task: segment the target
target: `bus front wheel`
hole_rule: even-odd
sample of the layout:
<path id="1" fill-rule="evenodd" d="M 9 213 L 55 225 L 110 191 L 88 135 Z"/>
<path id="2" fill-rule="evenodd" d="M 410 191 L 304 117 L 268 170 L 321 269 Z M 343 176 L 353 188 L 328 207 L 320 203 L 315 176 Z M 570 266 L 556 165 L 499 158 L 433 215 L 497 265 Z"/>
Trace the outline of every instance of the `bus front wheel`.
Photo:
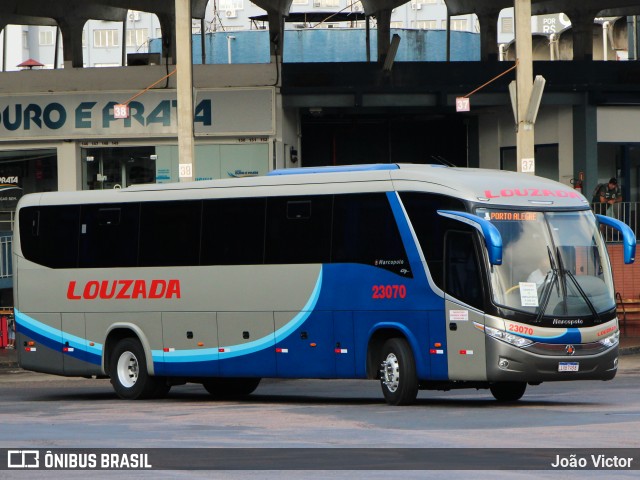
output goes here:
<path id="1" fill-rule="evenodd" d="M 386 402 L 390 405 L 407 405 L 413 403 L 417 397 L 418 389 L 418 384 L 414 358 L 412 351 L 407 341 L 401 338 L 391 338 L 385 342 L 381 352 L 380 377 L 381 386 Z"/>
<path id="2" fill-rule="evenodd" d="M 169 389 L 163 384 L 163 379 L 155 378 L 148 374 L 144 349 L 138 340 L 134 338 L 124 338 L 117 343 L 111 354 L 109 372 L 112 385 L 116 393 L 120 398 L 129 400 L 150 398 L 165 395 Z"/>
<path id="3" fill-rule="evenodd" d="M 498 382 L 490 385 L 490 390 L 495 399 L 500 402 L 513 402 L 519 400 L 524 394 L 527 386 L 526 382 Z"/>

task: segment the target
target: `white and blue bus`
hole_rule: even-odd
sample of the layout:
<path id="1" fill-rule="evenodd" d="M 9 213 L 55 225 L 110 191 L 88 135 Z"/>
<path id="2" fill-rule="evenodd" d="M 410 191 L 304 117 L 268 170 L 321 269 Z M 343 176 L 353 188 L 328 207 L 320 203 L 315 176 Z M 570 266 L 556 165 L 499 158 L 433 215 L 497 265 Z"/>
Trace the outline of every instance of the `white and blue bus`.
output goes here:
<path id="1" fill-rule="evenodd" d="M 23 196 L 18 206 L 14 251 L 15 311 L 20 365 L 25 369 L 68 376 L 109 377 L 118 396 L 127 399 L 162 397 L 174 385 L 199 382 L 215 397 L 244 396 L 254 391 L 262 378 L 346 378 L 379 379 L 386 402 L 396 405 L 412 403 L 420 389 L 488 388 L 498 401 L 517 401 L 529 386 L 547 381 L 612 379 L 617 372 L 619 333 L 611 269 L 600 227 L 621 230 L 627 264 L 634 261 L 636 240 L 630 228 L 615 219 L 593 215 L 584 196 L 562 184 L 534 176 L 510 172 L 421 165 L 384 165 L 276 170 L 262 177 L 132 187 L 120 190 L 42 193 Z"/>

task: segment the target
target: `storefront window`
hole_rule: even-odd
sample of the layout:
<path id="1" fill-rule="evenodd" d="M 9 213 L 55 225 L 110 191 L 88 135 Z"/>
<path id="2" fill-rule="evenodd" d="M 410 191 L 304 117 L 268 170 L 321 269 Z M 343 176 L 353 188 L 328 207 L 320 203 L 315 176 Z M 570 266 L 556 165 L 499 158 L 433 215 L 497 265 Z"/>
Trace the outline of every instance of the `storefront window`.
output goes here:
<path id="1" fill-rule="evenodd" d="M 156 160 L 155 147 L 118 147 L 114 148 L 92 148 L 82 149 L 83 183 L 83 189 L 88 190 L 122 188 L 136 184 L 155 183 L 156 179 Z"/>
<path id="2" fill-rule="evenodd" d="M 24 194 L 57 190 L 57 154 L 55 149 L 34 149 L 30 150 L 8 151 L 0 151 L 0 231 L 12 231 L 12 218 L 18 201 Z"/>

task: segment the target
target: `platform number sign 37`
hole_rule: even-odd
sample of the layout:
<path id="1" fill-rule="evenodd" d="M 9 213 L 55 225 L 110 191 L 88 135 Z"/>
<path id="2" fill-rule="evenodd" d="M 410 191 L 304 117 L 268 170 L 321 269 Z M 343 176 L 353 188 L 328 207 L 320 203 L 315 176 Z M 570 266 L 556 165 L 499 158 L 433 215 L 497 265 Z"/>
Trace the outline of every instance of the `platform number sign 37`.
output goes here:
<path id="1" fill-rule="evenodd" d="M 466 112 L 470 111 L 470 99 L 467 97 L 457 97 L 456 100 L 456 111 L 459 112 Z"/>
<path id="2" fill-rule="evenodd" d="M 521 172 L 526 173 L 535 173 L 535 159 L 533 158 L 522 158 L 521 163 Z"/>

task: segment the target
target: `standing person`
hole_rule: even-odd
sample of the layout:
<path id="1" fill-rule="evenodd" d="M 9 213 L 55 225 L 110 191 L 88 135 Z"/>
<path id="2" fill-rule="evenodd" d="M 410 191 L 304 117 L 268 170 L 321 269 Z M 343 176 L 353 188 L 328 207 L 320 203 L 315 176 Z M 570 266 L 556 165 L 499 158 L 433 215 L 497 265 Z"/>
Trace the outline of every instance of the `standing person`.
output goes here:
<path id="1" fill-rule="evenodd" d="M 15 321 L 13 316 L 9 316 L 8 321 L 8 341 L 7 348 L 11 349 L 15 348 Z"/>
<path id="2" fill-rule="evenodd" d="M 600 191 L 600 202 L 606 204 L 606 215 L 612 217 L 616 217 L 617 210 L 614 210 L 614 205 L 622 201 L 622 194 L 620 189 L 616 178 L 612 177 L 609 181 L 607 185 L 603 185 Z"/>

